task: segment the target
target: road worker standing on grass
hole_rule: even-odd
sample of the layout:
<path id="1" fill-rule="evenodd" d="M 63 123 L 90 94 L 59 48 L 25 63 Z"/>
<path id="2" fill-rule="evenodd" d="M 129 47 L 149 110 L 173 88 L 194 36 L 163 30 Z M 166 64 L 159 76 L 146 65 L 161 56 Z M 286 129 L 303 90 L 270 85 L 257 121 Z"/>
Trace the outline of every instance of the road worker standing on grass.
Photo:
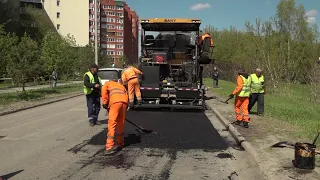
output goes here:
<path id="1" fill-rule="evenodd" d="M 258 106 L 257 109 L 257 114 L 261 116 L 263 116 L 264 112 L 264 96 L 265 92 L 264 77 L 262 74 L 262 70 L 259 68 L 257 68 L 254 73 L 250 75 L 251 79 L 251 95 L 249 101 L 248 111 L 250 112 L 256 101 Z"/>
<path id="2" fill-rule="evenodd" d="M 115 79 L 107 82 L 103 85 L 101 94 L 102 96 L 102 100 L 103 108 L 107 109 L 109 117 L 108 124 L 108 128 L 106 144 L 106 149 L 105 154 L 110 155 L 115 153 L 123 148 L 124 144 L 124 125 L 128 103 L 128 95 L 125 87 L 121 83 L 123 82 L 116 82 L 119 80 Z"/>
<path id="3" fill-rule="evenodd" d="M 245 128 L 247 128 L 249 127 L 248 122 L 249 124 L 249 119 L 248 106 L 249 102 L 250 90 L 251 79 L 249 75 L 247 74 L 243 68 L 240 68 L 238 72 L 237 83 L 237 85 L 234 91 L 229 96 L 230 100 L 231 99 L 236 95 L 235 104 L 236 122 L 234 122 L 238 125 L 240 125 L 242 121 Z"/>
<path id="4" fill-rule="evenodd" d="M 129 107 L 132 107 L 134 104 L 134 95 L 135 95 L 137 99 L 139 104 L 140 104 L 142 99 L 141 98 L 140 86 L 139 82 L 138 75 L 141 75 L 143 79 L 143 73 L 139 70 L 136 68 L 132 66 L 125 68 L 122 74 L 122 76 L 121 78 L 124 84 L 127 85 L 129 94 Z"/>

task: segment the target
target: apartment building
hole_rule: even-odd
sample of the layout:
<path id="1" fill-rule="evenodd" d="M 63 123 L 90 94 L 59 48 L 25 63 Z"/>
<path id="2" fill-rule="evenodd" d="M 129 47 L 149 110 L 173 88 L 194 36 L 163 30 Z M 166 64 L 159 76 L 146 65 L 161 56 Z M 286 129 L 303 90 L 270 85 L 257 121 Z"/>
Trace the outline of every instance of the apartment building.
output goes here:
<path id="1" fill-rule="evenodd" d="M 122 1 L 106 0 L 102 0 L 98 4 L 100 8 L 98 9 L 98 13 L 101 17 L 98 17 L 98 41 L 102 52 L 107 54 L 111 56 L 115 62 L 120 58 L 124 56 L 127 58 L 130 63 L 138 63 L 138 43 L 137 39 L 138 33 L 137 27 L 139 18 L 135 11 L 132 11 L 128 5 L 128 4 Z M 94 23 L 94 0 L 90 0 L 90 39 L 93 43 L 94 39 L 95 28 Z"/>
<path id="2" fill-rule="evenodd" d="M 101 52 L 110 55 L 113 59 L 115 61 L 124 56 L 132 63 L 138 62 L 138 24 L 139 18 L 136 12 L 131 10 L 127 3 L 122 1 L 106 0 L 98 0 L 98 7 L 97 11 L 98 15 L 98 27 L 97 31 L 95 29 L 95 9 L 94 0 L 42 0 L 43 7 L 47 13 L 57 30 L 61 35 L 66 36 L 69 34 L 74 37 L 78 45 L 84 46 L 90 43 L 94 43 L 95 33 L 96 32 L 98 33 L 98 45 L 100 46 Z"/>
<path id="3" fill-rule="evenodd" d="M 43 6 L 47 14 L 50 18 L 57 31 L 64 36 L 70 35 L 74 37 L 78 45 L 83 46 L 87 45 L 89 42 L 89 14 L 88 16 L 89 8 L 89 0 L 42 0 Z"/>

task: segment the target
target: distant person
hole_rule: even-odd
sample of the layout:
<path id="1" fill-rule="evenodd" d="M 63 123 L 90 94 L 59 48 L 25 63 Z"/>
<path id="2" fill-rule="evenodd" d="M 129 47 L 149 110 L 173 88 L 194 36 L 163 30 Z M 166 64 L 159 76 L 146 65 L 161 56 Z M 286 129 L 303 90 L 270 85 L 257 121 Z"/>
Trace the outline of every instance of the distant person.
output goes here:
<path id="1" fill-rule="evenodd" d="M 254 73 L 250 75 L 251 77 L 252 82 L 251 83 L 251 96 L 250 96 L 248 109 L 249 113 L 256 102 L 257 102 L 257 113 L 259 116 L 263 116 L 264 114 L 264 96 L 265 92 L 264 77 L 262 74 L 262 70 L 259 68 L 257 68 Z"/>
<path id="2" fill-rule="evenodd" d="M 242 121 L 245 128 L 248 128 L 249 126 L 249 117 L 248 108 L 250 92 L 251 79 L 249 75 L 245 71 L 243 68 L 240 68 L 238 72 L 237 82 L 236 85 L 237 85 L 234 91 L 229 96 L 230 100 L 231 99 L 235 96 L 236 96 L 235 104 L 236 122 L 234 122 L 238 125 L 240 125 Z"/>
<path id="3" fill-rule="evenodd" d="M 51 76 L 52 78 L 52 86 L 54 89 L 57 85 L 58 74 L 56 70 L 54 68 Z"/>
<path id="4" fill-rule="evenodd" d="M 96 125 L 100 125 L 102 124 L 98 121 L 98 117 L 100 110 L 100 106 L 101 106 L 100 102 L 101 92 L 101 88 L 102 84 L 101 83 L 101 79 L 99 78 L 97 73 L 99 68 L 96 64 L 91 64 L 89 68 L 90 68 L 90 71 L 86 72 L 84 75 L 84 93 L 86 97 L 88 114 L 89 125 L 92 126 Z"/>
<path id="5" fill-rule="evenodd" d="M 216 88 L 218 88 L 218 82 L 219 76 L 219 72 L 216 66 L 213 68 L 212 76 L 213 80 L 213 86 Z"/>

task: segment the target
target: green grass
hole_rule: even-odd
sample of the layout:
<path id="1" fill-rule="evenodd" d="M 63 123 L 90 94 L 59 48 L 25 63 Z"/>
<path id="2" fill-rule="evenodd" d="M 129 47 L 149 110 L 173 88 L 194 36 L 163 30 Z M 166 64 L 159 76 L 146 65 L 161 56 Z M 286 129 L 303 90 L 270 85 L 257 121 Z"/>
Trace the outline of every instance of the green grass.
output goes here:
<path id="1" fill-rule="evenodd" d="M 267 93 L 265 96 L 265 115 L 272 118 L 276 119 L 280 121 L 285 121 L 293 125 L 299 129 L 299 130 L 292 135 L 298 138 L 309 139 L 309 142 L 312 142 L 316 135 L 316 134 L 320 127 L 320 104 L 315 104 L 310 101 L 310 94 L 309 87 L 306 85 L 291 84 L 286 86 L 286 88 L 280 89 L 278 93 L 270 94 Z M 223 97 L 227 97 L 236 87 L 235 83 L 221 80 L 220 79 L 219 84 L 220 88 L 212 88 L 213 80 L 208 78 L 204 80 L 205 85 L 210 86 L 213 91 L 218 95 Z M 253 108 L 254 112 L 256 109 L 256 104 Z M 320 145 L 320 139 L 317 144 Z"/>
<path id="2" fill-rule="evenodd" d="M 81 92 L 83 88 L 83 84 L 69 84 L 71 85 L 59 86 L 53 89 L 51 88 L 45 88 L 34 90 L 29 90 L 24 92 L 20 92 L 6 93 L 0 94 L 0 101 L 1 105 L 7 105 L 15 102 L 28 101 L 33 101 L 47 98 L 56 95 L 61 95 L 76 92 Z"/>

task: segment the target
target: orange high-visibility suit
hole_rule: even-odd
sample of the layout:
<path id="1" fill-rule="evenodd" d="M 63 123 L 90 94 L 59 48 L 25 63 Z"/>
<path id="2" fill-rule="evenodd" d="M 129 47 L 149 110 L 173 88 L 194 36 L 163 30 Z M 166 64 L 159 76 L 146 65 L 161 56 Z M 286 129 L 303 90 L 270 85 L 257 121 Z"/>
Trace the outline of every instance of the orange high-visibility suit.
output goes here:
<path id="1" fill-rule="evenodd" d="M 101 94 L 102 98 L 102 105 L 107 106 L 109 118 L 108 123 L 108 130 L 106 144 L 106 150 L 109 150 L 118 147 L 122 148 L 124 144 L 124 123 L 126 115 L 126 111 L 128 106 L 128 97 L 127 92 L 124 86 L 117 82 L 111 81 L 105 83 L 102 88 Z"/>
<path id="2" fill-rule="evenodd" d="M 237 86 L 233 92 L 231 93 L 234 95 L 236 95 L 235 104 L 235 106 L 236 120 L 239 121 L 249 122 L 249 117 L 248 108 L 250 92 L 250 84 L 251 82 L 250 77 L 241 75 L 240 74 L 237 78 Z"/>
<path id="3" fill-rule="evenodd" d="M 136 95 L 137 100 L 140 101 L 141 101 L 141 97 L 140 86 L 139 81 L 137 75 L 143 75 L 143 73 L 141 71 L 134 67 L 129 67 L 128 69 L 124 70 L 124 72 L 122 74 L 122 79 L 123 83 L 127 83 L 128 85 L 129 98 L 129 102 L 131 105 L 134 101 L 134 95 Z"/>
<path id="4" fill-rule="evenodd" d="M 205 33 L 205 34 L 201 36 L 201 43 L 206 37 L 210 37 L 211 42 L 211 46 L 213 46 L 213 40 L 210 35 L 209 33 Z"/>

